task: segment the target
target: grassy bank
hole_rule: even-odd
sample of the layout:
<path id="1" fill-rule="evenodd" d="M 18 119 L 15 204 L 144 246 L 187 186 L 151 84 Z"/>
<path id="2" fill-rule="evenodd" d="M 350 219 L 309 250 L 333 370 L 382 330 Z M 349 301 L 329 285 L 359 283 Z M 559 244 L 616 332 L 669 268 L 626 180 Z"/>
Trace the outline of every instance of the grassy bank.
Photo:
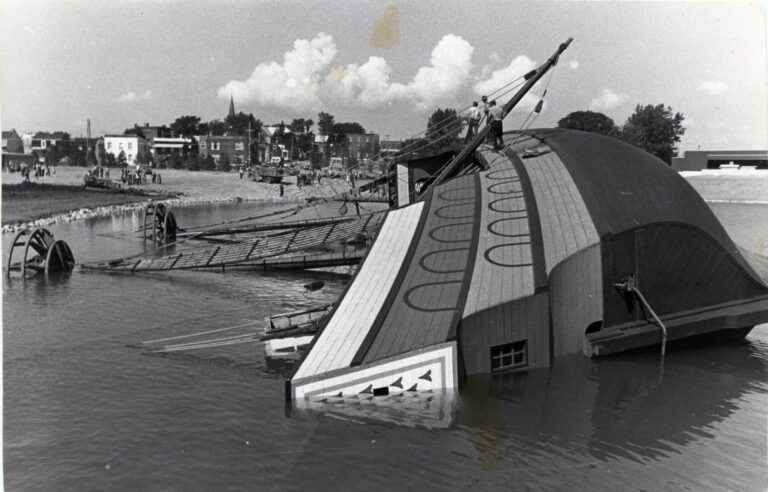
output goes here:
<path id="1" fill-rule="evenodd" d="M 2 188 L 2 225 L 27 222 L 80 209 L 124 204 L 148 200 L 150 197 L 143 193 L 135 193 L 127 192 L 119 193 L 86 189 L 82 186 L 36 183 L 29 183 L 7 184 L 3 183 Z"/>

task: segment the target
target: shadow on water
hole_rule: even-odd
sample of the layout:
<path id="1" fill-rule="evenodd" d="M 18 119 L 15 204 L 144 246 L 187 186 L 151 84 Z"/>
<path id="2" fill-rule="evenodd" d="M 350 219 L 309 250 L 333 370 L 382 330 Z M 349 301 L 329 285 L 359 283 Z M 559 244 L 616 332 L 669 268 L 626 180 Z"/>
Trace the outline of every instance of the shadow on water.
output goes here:
<path id="1" fill-rule="evenodd" d="M 480 429 L 494 437 L 478 446 L 478 451 L 492 461 L 496 454 L 509 452 L 505 448 L 512 437 L 524 441 L 574 441 L 592 456 L 601 460 L 618 457 L 627 459 L 658 458 L 675 451 L 670 444 L 684 446 L 698 437 L 713 438 L 708 428 L 730 416 L 738 407 L 736 401 L 746 392 L 765 391 L 767 364 L 754 344 L 744 341 L 717 346 L 710 344 L 671 352 L 664 362 L 664 377 L 660 378 L 660 358 L 651 353 L 627 355 L 595 361 L 576 355 L 558 359 L 552 369 L 470 379 L 462 394 L 462 406 L 456 417 L 456 424 L 470 431 Z"/>

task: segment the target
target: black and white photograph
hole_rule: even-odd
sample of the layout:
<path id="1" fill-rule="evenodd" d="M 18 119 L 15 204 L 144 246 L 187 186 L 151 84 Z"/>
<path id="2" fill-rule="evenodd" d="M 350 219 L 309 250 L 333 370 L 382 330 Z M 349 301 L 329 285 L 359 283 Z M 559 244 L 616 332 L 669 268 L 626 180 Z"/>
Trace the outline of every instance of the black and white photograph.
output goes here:
<path id="1" fill-rule="evenodd" d="M 381 0 L 0 0 L 0 58 L 2 341 L 0 491 L 110 491 L 768 491 L 768 3 L 762 1 Z"/>

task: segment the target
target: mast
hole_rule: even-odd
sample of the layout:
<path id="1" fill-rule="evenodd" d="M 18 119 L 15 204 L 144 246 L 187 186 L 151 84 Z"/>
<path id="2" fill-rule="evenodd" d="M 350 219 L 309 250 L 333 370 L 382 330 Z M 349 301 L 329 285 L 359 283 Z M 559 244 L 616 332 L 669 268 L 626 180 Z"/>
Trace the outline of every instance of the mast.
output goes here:
<path id="1" fill-rule="evenodd" d="M 537 68 L 531 71 L 524 76 L 526 83 L 518 91 L 503 107 L 503 113 L 502 120 L 517 105 L 527 93 L 543 76 L 550 69 L 556 64 L 561 54 L 566 50 L 573 40 L 573 38 L 569 38 L 562 43 L 551 57 L 547 61 Z M 490 125 L 486 125 L 462 151 L 441 170 L 435 178 L 422 192 L 417 199 L 419 200 L 423 198 L 429 190 L 443 181 L 465 161 L 479 146 L 485 139 L 490 129 Z"/>

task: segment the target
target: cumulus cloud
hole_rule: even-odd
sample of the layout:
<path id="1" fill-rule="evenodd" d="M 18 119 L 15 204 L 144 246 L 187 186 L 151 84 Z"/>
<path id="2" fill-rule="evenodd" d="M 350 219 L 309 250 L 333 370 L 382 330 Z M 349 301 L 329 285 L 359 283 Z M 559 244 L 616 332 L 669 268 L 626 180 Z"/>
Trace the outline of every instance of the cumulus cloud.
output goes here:
<path id="1" fill-rule="evenodd" d="M 333 61 L 338 51 L 332 36 L 321 33 L 311 40 L 301 39 L 295 41 L 292 49 L 284 54 L 282 64 L 275 61 L 259 63 L 248 78 L 242 81 L 231 81 L 218 89 L 218 96 L 224 98 L 233 97 L 241 103 L 252 103 L 292 110 L 297 112 L 321 109 L 326 100 L 372 108 L 398 101 L 411 101 L 421 108 L 432 107 L 439 101 L 453 97 L 466 83 L 472 68 L 471 60 L 474 49 L 468 42 L 459 36 L 448 34 L 440 40 L 432 51 L 429 65 L 419 68 L 411 81 L 406 83 L 391 82 L 391 69 L 386 60 L 380 57 L 371 57 L 363 64 L 334 65 Z"/>
<path id="2" fill-rule="evenodd" d="M 413 80 L 408 85 L 393 84 L 391 89 L 396 96 L 403 96 L 411 98 L 421 105 L 426 106 L 431 106 L 439 100 L 454 96 L 466 83 L 472 67 L 471 59 L 474 49 L 468 42 L 459 36 L 448 34 L 441 39 L 432 52 L 429 66 L 419 68 Z"/>
<path id="3" fill-rule="evenodd" d="M 579 68 L 579 64 L 578 60 L 573 60 L 569 62 L 569 68 L 573 70 L 575 70 Z"/>
<path id="4" fill-rule="evenodd" d="M 219 97 L 227 98 L 231 96 L 243 103 L 254 102 L 261 105 L 282 107 L 298 111 L 310 109 L 318 109 L 320 105 L 319 93 L 323 79 L 322 73 L 328 69 L 337 52 L 332 36 L 321 33 L 311 40 L 300 39 L 294 40 L 293 49 L 284 54 L 282 64 L 275 61 L 259 63 L 245 81 L 230 81 L 218 90 Z"/>
<path id="5" fill-rule="evenodd" d="M 621 93 L 617 93 L 607 88 L 602 90 L 600 96 L 591 100 L 589 107 L 593 110 L 604 111 L 613 109 L 627 102 L 629 98 L 628 95 Z"/>
<path id="6" fill-rule="evenodd" d="M 698 91 L 704 92 L 710 95 L 718 95 L 723 93 L 729 88 L 725 82 L 714 80 L 704 81 L 697 87 Z"/>
<path id="7" fill-rule="evenodd" d="M 527 73 L 536 67 L 536 63 L 528 57 L 524 55 L 520 55 L 511 60 L 508 65 L 499 69 L 492 71 L 489 76 L 476 83 L 473 89 L 478 96 L 487 95 L 491 94 L 491 99 L 495 98 L 499 103 L 503 103 L 507 101 L 514 95 L 515 90 L 501 96 L 493 96 L 492 93 L 502 87 L 519 77 Z M 532 92 L 528 92 L 516 107 L 514 111 L 528 111 L 535 107 L 540 97 Z"/>
<path id="8" fill-rule="evenodd" d="M 129 102 L 133 102 L 141 100 L 147 100 L 152 97 L 150 89 L 138 95 L 136 92 L 132 91 L 123 94 L 116 98 L 116 101 L 122 103 Z"/>

